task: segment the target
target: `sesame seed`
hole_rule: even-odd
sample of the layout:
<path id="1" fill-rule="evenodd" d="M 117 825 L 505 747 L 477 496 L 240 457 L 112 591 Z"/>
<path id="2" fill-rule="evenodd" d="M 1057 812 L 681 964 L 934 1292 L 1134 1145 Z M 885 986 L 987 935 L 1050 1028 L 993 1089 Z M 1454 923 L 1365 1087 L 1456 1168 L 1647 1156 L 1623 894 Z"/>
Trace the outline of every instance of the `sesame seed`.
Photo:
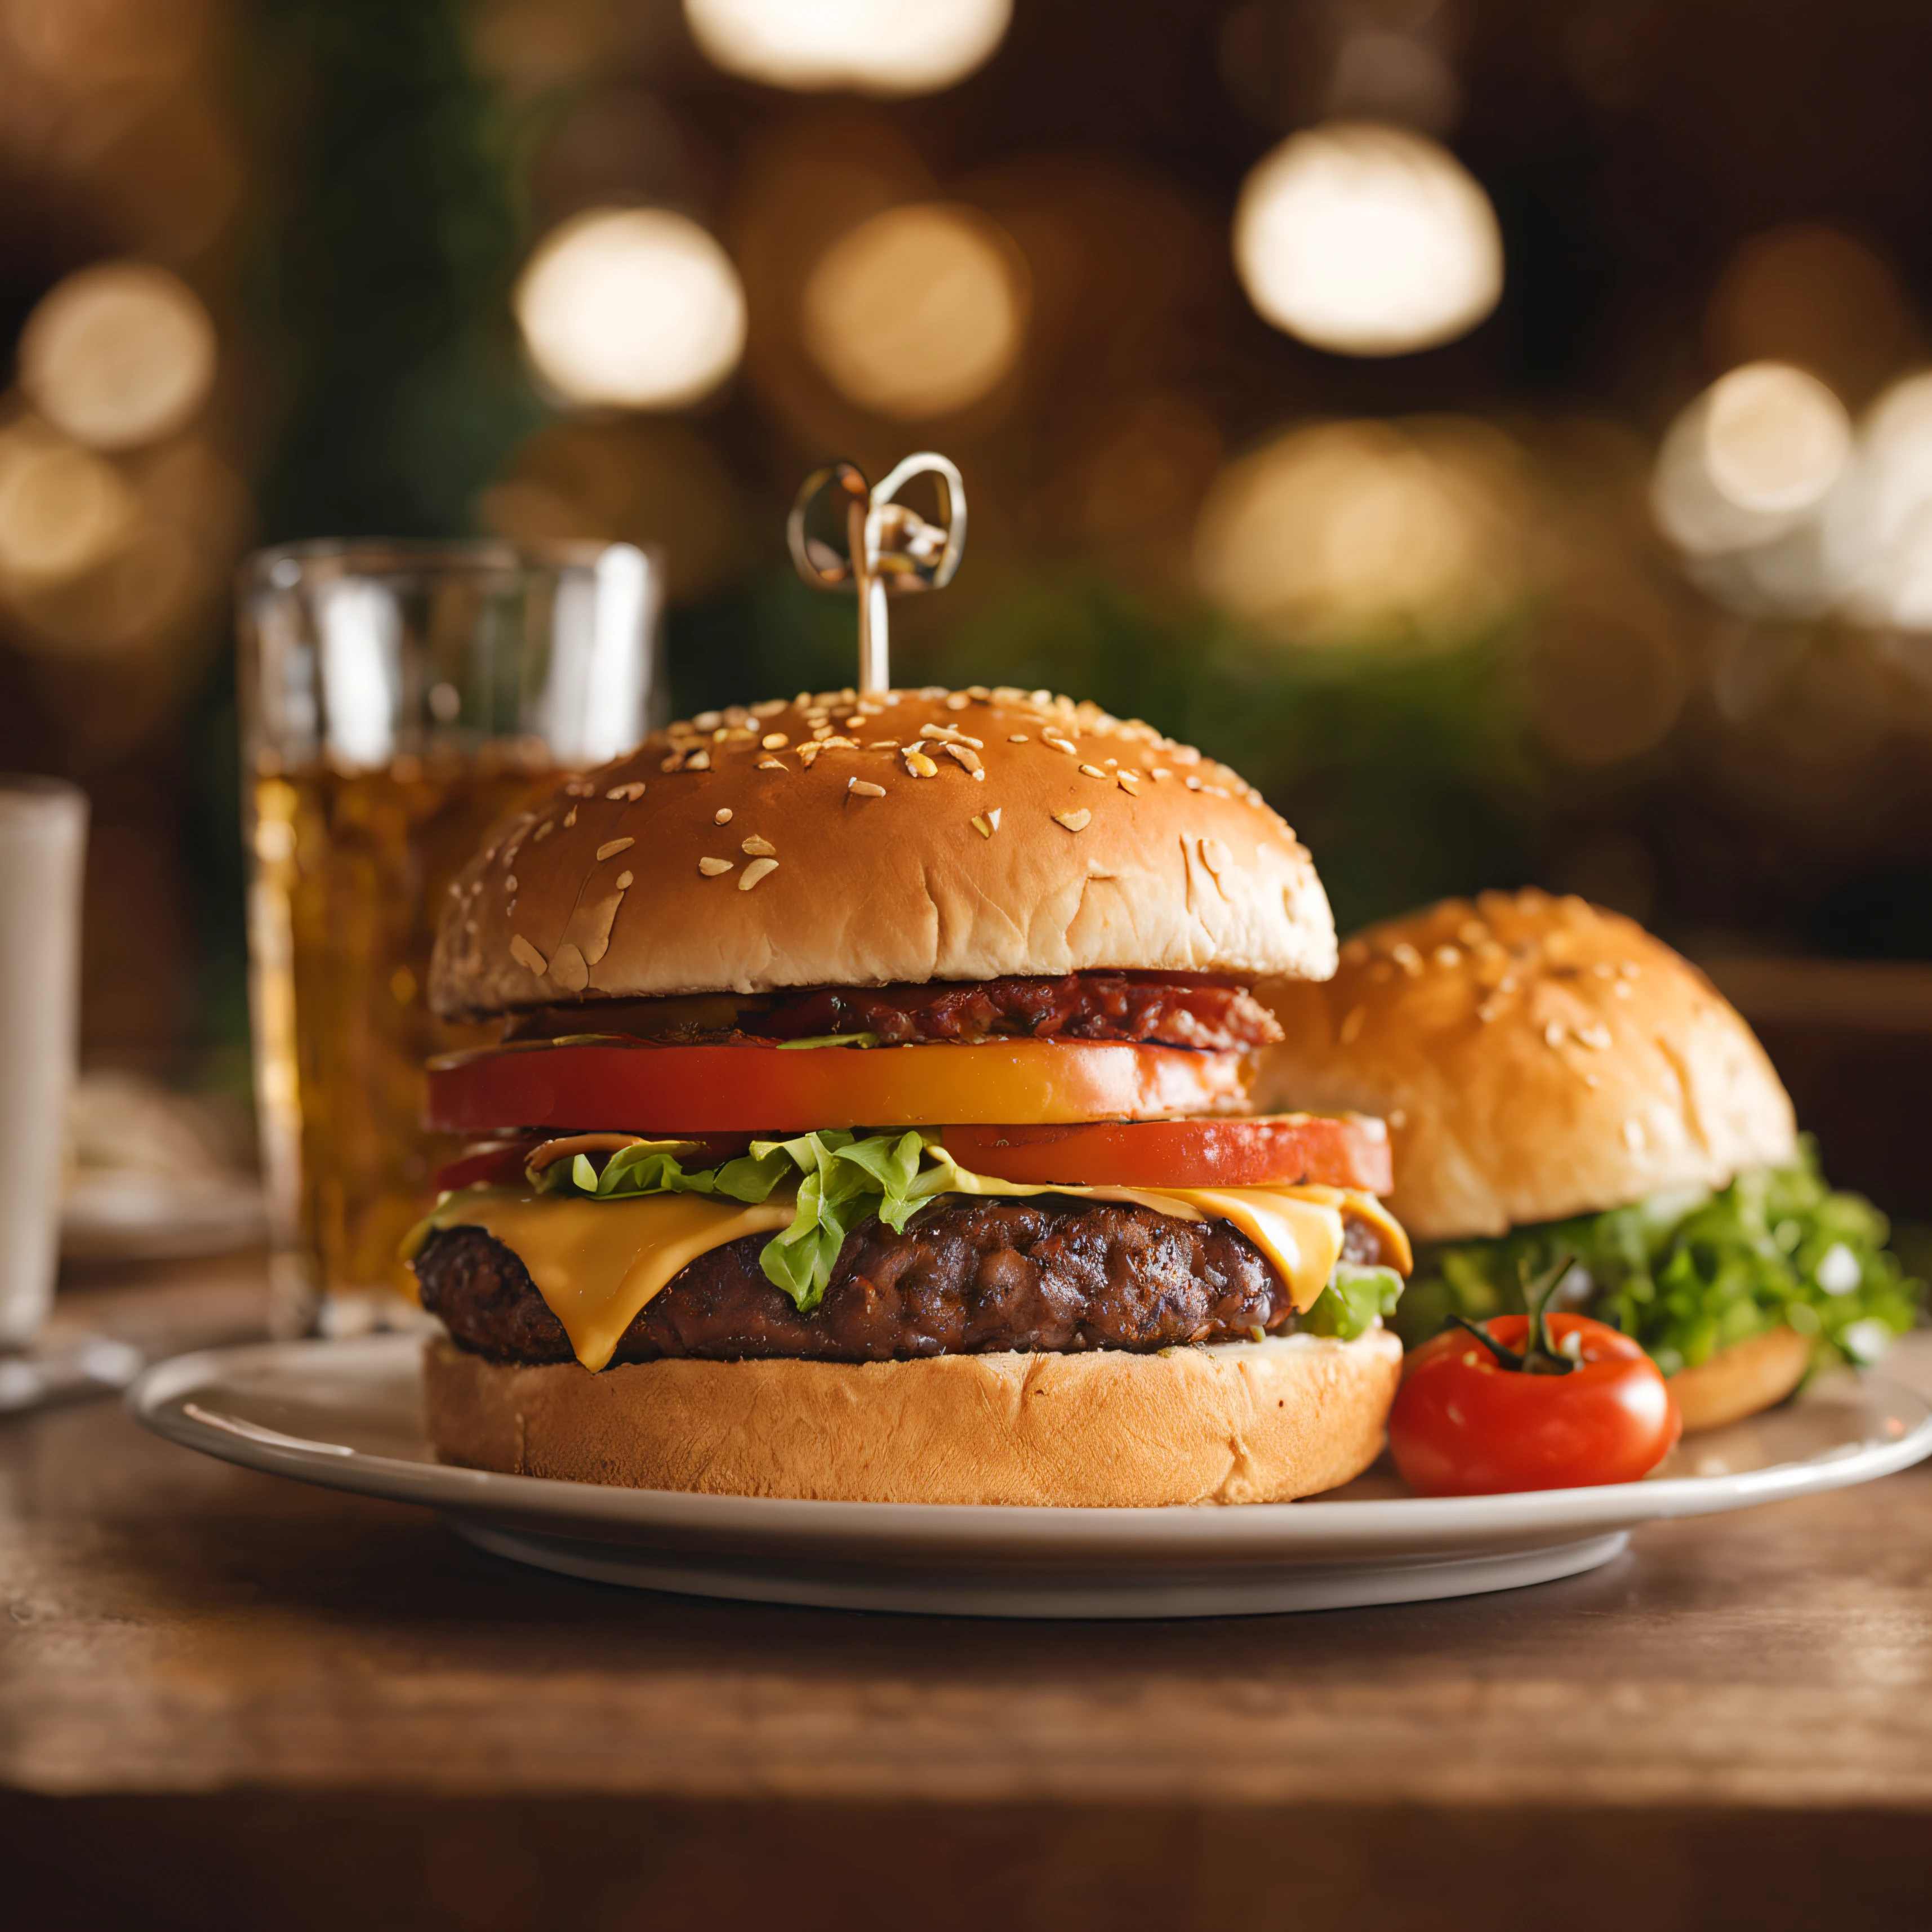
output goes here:
<path id="1" fill-rule="evenodd" d="M 1646 1136 L 1642 1122 L 1634 1118 L 1625 1120 L 1622 1129 L 1622 1136 L 1626 1148 L 1633 1152 L 1641 1149 L 1646 1145 Z"/>
<path id="2" fill-rule="evenodd" d="M 938 768 L 935 762 L 922 752 L 908 748 L 902 754 L 906 767 L 915 776 L 929 778 L 937 776 Z"/>
<path id="3" fill-rule="evenodd" d="M 515 875 L 512 874 L 506 878 L 503 882 L 503 887 L 507 894 L 514 895 L 518 889 L 518 881 Z"/>
<path id="4" fill-rule="evenodd" d="M 835 749 L 857 750 L 860 748 L 857 742 L 848 736 L 830 736 L 820 741 L 822 748 L 828 750 Z"/>
<path id="5" fill-rule="evenodd" d="M 634 882 L 634 874 L 627 869 L 620 874 L 616 882 L 616 889 L 621 891 L 628 890 Z"/>
<path id="6" fill-rule="evenodd" d="M 683 760 L 681 754 L 674 752 L 661 760 L 660 768 L 662 773 L 675 773 L 682 768 Z"/>
<path id="7" fill-rule="evenodd" d="M 721 807 L 714 813 L 713 824 L 721 826 L 730 824 L 734 816 L 734 812 L 730 807 Z"/>
<path id="8" fill-rule="evenodd" d="M 614 787 L 606 793 L 605 796 L 608 801 L 634 800 L 642 794 L 645 789 L 643 782 L 638 781 Z"/>
<path id="9" fill-rule="evenodd" d="M 722 722 L 722 714 L 714 710 L 700 713 L 695 716 L 692 722 L 695 729 L 708 731 L 718 728 Z"/>
<path id="10" fill-rule="evenodd" d="M 1352 1044 L 1360 1033 L 1366 1017 L 1366 1008 L 1358 1004 L 1350 1010 L 1343 1019 L 1339 1030 L 1339 1038 L 1341 1044 L 1346 1046 Z"/>
<path id="11" fill-rule="evenodd" d="M 513 958 L 535 976 L 542 978 L 548 971 L 548 962 L 536 948 L 520 934 L 514 934 L 509 941 L 509 950 Z"/>
<path id="12" fill-rule="evenodd" d="M 757 768 L 760 770 L 785 771 L 790 770 L 781 759 L 769 757 L 758 760 Z"/>
<path id="13" fill-rule="evenodd" d="M 965 770 L 978 776 L 982 768 L 980 760 L 976 752 L 970 746 L 962 743 L 948 742 L 941 748 Z"/>
<path id="14" fill-rule="evenodd" d="M 1551 1022 L 1544 1028 L 1544 1036 L 1546 1045 L 1553 1048 L 1560 1046 L 1563 1037 L 1564 1029 L 1559 1022 Z"/>
<path id="15" fill-rule="evenodd" d="M 946 697 L 944 700 L 946 708 L 952 711 L 961 711 L 967 708 L 971 699 L 964 693 L 954 693 Z"/>
<path id="16" fill-rule="evenodd" d="M 1613 1036 L 1606 1025 L 1598 1023 L 1582 1028 L 1573 1029 L 1576 1038 L 1584 1046 L 1594 1051 L 1606 1051 L 1613 1045 Z"/>
<path id="17" fill-rule="evenodd" d="M 1152 770 L 1151 776 L 1155 781 L 1162 782 L 1171 779 L 1173 775 L 1171 770 L 1166 768 L 1156 767 Z"/>
<path id="18" fill-rule="evenodd" d="M 574 826 L 577 820 L 578 808 L 574 804 L 563 819 L 562 824 L 565 829 L 570 829 Z"/>
<path id="19" fill-rule="evenodd" d="M 796 749 L 802 768 L 807 770 L 811 770 L 823 746 L 818 742 L 808 742 L 799 746 Z"/>
<path id="20" fill-rule="evenodd" d="M 1066 739 L 1042 732 L 1042 742 L 1059 751 L 1078 759 L 1078 748 Z"/>
<path id="21" fill-rule="evenodd" d="M 710 756 L 708 750 L 700 748 L 692 752 L 685 760 L 682 768 L 686 770 L 706 770 L 710 769 Z"/>
<path id="22" fill-rule="evenodd" d="M 986 815 L 992 827 L 995 832 L 1000 828 L 1002 808 L 994 808 Z"/>
<path id="23" fill-rule="evenodd" d="M 735 862 L 717 857 L 705 856 L 698 860 L 698 869 L 705 877 L 717 877 L 729 872 L 735 868 Z"/>
<path id="24" fill-rule="evenodd" d="M 1082 774 L 1096 778 L 1105 778 L 1108 774 L 1101 767 L 1088 763 L 1083 763 L 1078 767 Z"/>
<path id="25" fill-rule="evenodd" d="M 867 748 L 891 750 L 898 748 L 901 741 L 895 737 L 868 742 Z"/>
<path id="26" fill-rule="evenodd" d="M 829 723 L 821 723 L 813 726 L 812 734 L 814 739 L 822 742 L 834 736 L 832 729 Z"/>
<path id="27" fill-rule="evenodd" d="M 1090 822 L 1092 815 L 1090 811 L 1084 808 L 1073 811 L 1055 812 L 1051 814 L 1054 820 L 1071 832 L 1078 832 L 1084 830 Z"/>
<path id="28" fill-rule="evenodd" d="M 776 699 L 761 702 L 750 706 L 750 716 L 762 719 L 772 716 L 787 708 L 786 700 Z"/>
<path id="29" fill-rule="evenodd" d="M 554 821 L 546 820 L 540 824 L 532 836 L 531 843 L 539 842 L 554 829 Z M 506 862 L 507 866 L 513 854 L 506 854 Z"/>
<path id="30" fill-rule="evenodd" d="M 782 732 L 772 732 L 765 735 L 760 740 L 761 748 L 769 752 L 784 748 L 789 743 L 788 735 Z"/>
<path id="31" fill-rule="evenodd" d="M 1009 735 L 1008 742 L 1012 743 L 1024 743 L 1030 742 L 1030 735 L 1025 733 L 1014 733 Z"/>
<path id="32" fill-rule="evenodd" d="M 601 862 L 632 847 L 635 842 L 634 838 L 623 836 L 605 842 L 597 848 L 596 855 L 597 861 Z"/>
<path id="33" fill-rule="evenodd" d="M 1203 782 L 1196 776 L 1190 774 L 1184 781 L 1185 787 L 1190 790 L 1198 791 L 1203 788 Z"/>
<path id="34" fill-rule="evenodd" d="M 771 856 L 776 854 L 776 848 L 761 836 L 753 834 L 746 838 L 741 843 L 741 850 L 748 856 L 756 857 Z"/>
<path id="35" fill-rule="evenodd" d="M 878 784 L 854 777 L 848 781 L 848 792 L 860 796 L 869 797 L 881 797 L 886 795 L 886 788 Z"/>
<path id="36" fill-rule="evenodd" d="M 1612 988 L 1614 996 L 1627 1000 L 1632 997 L 1632 990 L 1628 981 L 1619 980 L 1614 983 Z"/>
<path id="37" fill-rule="evenodd" d="M 1445 944 L 1436 947 L 1431 956 L 1435 964 L 1445 968 L 1454 967 L 1460 963 L 1462 956 L 1460 949 L 1455 946 Z"/>
<path id="38" fill-rule="evenodd" d="M 992 828 L 984 815 L 976 815 L 970 821 L 974 828 L 980 832 L 982 838 L 990 839 L 992 835 Z"/>
<path id="39" fill-rule="evenodd" d="M 746 867 L 738 882 L 738 889 L 742 892 L 749 890 L 777 868 L 778 860 L 770 856 L 760 856 Z"/>

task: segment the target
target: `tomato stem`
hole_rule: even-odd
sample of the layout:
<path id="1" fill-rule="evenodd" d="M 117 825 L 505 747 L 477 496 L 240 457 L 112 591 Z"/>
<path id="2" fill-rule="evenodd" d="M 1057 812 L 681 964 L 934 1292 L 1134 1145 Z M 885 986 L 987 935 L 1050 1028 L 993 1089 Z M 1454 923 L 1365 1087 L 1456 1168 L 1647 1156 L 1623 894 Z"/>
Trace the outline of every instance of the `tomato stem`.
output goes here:
<path id="1" fill-rule="evenodd" d="M 1478 1323 L 1457 1314 L 1450 1315 L 1450 1322 L 1474 1334 L 1492 1352 L 1502 1367 L 1511 1372 L 1556 1376 L 1570 1374 L 1580 1364 L 1559 1351 L 1550 1341 L 1547 1328 L 1547 1312 L 1557 1287 L 1572 1264 L 1574 1257 L 1565 1253 L 1534 1282 L 1527 1277 L 1526 1263 L 1522 1285 L 1528 1321 L 1526 1348 L 1520 1352 L 1506 1347 L 1489 1334 L 1487 1322 Z"/>

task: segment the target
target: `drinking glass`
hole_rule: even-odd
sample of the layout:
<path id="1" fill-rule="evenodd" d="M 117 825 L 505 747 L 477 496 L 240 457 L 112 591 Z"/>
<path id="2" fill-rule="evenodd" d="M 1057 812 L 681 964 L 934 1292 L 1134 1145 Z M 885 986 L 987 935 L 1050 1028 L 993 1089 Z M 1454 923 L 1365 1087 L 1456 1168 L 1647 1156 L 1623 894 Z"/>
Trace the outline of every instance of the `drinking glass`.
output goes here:
<path id="1" fill-rule="evenodd" d="M 88 812 L 84 794 L 58 779 L 0 776 L 0 1348 L 24 1348 L 36 1338 L 49 1313 L 58 1266 L 64 1111 L 74 1067 L 77 1021 L 81 887 Z"/>
<path id="2" fill-rule="evenodd" d="M 570 546 L 526 554 L 496 543 L 314 542 L 257 553 L 243 566 L 239 600 L 245 838 L 250 856 L 249 939 L 257 1106 L 270 1221 L 275 1328 L 284 1334 L 352 1333 L 409 1321 L 408 1273 L 395 1252 L 454 1144 L 421 1128 L 426 1058 L 488 1041 L 491 1029 L 439 1021 L 426 1004 L 430 955 L 448 885 L 495 822 L 576 770 L 628 751 L 651 728 L 659 692 L 662 567 L 654 555 L 628 544 Z"/>

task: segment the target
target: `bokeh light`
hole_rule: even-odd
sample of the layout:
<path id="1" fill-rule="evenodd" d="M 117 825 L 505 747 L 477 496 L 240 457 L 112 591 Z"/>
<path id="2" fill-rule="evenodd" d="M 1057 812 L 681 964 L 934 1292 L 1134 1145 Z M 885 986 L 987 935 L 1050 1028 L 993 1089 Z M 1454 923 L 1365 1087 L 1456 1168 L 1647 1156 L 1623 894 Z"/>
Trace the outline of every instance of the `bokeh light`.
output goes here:
<path id="1" fill-rule="evenodd" d="M 135 509 L 132 495 L 112 464 L 73 442 L 45 424 L 25 418 L 0 430 L 0 574 L 42 584 L 69 578 L 89 568 L 111 551 L 128 530 Z"/>
<path id="2" fill-rule="evenodd" d="M 982 65 L 999 45 L 1011 20 L 1011 0 L 686 0 L 686 16 L 699 46 L 715 65 L 730 72 L 770 85 L 803 91 L 845 89 L 884 97 L 923 94 L 950 86 Z"/>
<path id="3" fill-rule="evenodd" d="M 1282 640 L 1298 644 L 1445 641 L 1468 637 L 1498 618 L 1522 592 L 1512 445 L 1475 422 L 1440 421 L 1406 426 L 1387 422 L 1345 422 L 1295 429 L 1228 466 L 1210 490 L 1196 526 L 1196 560 L 1204 590 L 1232 613 Z"/>
<path id="4" fill-rule="evenodd" d="M 1850 447 L 1850 421 L 1837 397 L 1817 379 L 1790 364 L 1762 362 L 1732 370 L 1711 388 L 1702 426 L 1705 467 L 1718 493 L 1743 509 L 1768 515 L 1788 514 L 1810 508 L 1822 500 L 1842 469 Z"/>
<path id="5" fill-rule="evenodd" d="M 800 322 L 810 356 L 845 398 L 880 415 L 910 421 L 947 415 L 980 400 L 997 386 L 1017 360 L 1024 330 L 1028 290 L 1022 258 L 994 224 L 974 209 L 941 203 L 892 208 L 862 223 L 832 244 L 813 269 L 802 292 Z"/>
<path id="6" fill-rule="evenodd" d="M 213 326 L 198 298 L 176 275 L 150 264 L 118 262 L 98 264 L 65 277 L 36 307 L 22 336 L 19 356 L 21 386 L 41 414 L 64 433 L 97 449 L 119 450 L 154 442 L 183 428 L 205 401 L 216 369 L 216 340 Z"/>
<path id="7" fill-rule="evenodd" d="M 515 290 L 514 308 L 529 353 L 540 375 L 565 401 L 581 406 L 663 410 L 695 402 L 716 388 L 739 363 L 746 338 L 746 303 L 736 269 L 716 240 L 692 220 L 666 209 L 609 208 L 585 212 L 562 224 L 543 240 L 526 266 Z"/>
<path id="8" fill-rule="evenodd" d="M 1732 371 L 1694 400 L 1673 422 L 1660 446 L 1652 484 L 1652 505 L 1660 525 L 1676 544 L 1694 556 L 1714 556 L 1750 550 L 1778 539 L 1822 501 L 1844 470 L 1850 446 L 1850 421 L 1838 398 L 1814 378 L 1790 365 L 1761 362 Z"/>
<path id="9" fill-rule="evenodd" d="M 1290 137 L 1258 164 L 1244 183 L 1236 214 L 1233 244 L 1238 269 L 1255 308 L 1272 324 L 1316 347 L 1364 357 L 1397 355 L 1436 346 L 1466 333 L 1493 309 L 1502 288 L 1503 259 L 1500 230 L 1486 193 L 1448 151 L 1418 133 L 1376 124 L 1336 122 Z"/>
<path id="10" fill-rule="evenodd" d="M 1824 542 L 1833 568 L 1845 584 L 1850 614 L 1868 622 L 1932 631 L 1932 371 L 1914 375 L 1893 386 L 1877 399 L 1861 424 L 1857 452 L 1844 488 L 1836 494 L 1825 518 Z"/>

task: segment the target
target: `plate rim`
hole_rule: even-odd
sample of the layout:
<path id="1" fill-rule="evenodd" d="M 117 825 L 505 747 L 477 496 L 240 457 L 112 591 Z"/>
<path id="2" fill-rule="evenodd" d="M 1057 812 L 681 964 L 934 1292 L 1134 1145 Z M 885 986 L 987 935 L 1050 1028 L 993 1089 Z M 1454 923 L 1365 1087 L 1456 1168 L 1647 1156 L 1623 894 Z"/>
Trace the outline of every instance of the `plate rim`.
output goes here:
<path id="1" fill-rule="evenodd" d="M 1904 1424 L 1896 1438 L 1744 1472 L 1491 1496 L 1372 1498 L 1210 1508 L 1101 1508 L 836 1502 L 632 1489 L 421 1462 L 267 1432 L 256 1438 L 183 1412 L 194 1389 L 224 1372 L 237 1376 L 304 1360 L 393 1373 L 423 1345 L 420 1336 L 394 1333 L 350 1339 L 265 1342 L 190 1352 L 150 1366 L 125 1394 L 134 1420 L 166 1441 L 234 1464 L 347 1492 L 498 1521 L 731 1539 L 754 1546 L 807 1538 L 848 1550 L 959 1556 L 996 1546 L 1006 1559 L 1114 1560 L 1138 1555 L 1163 1561 L 1284 1559 L 1298 1547 L 1326 1551 L 1473 1546 L 1478 1540 L 1595 1534 L 1660 1520 L 1720 1513 L 1850 1486 L 1904 1469 L 1932 1454 L 1932 1402 L 1883 1375 L 1862 1372 L 1859 1384 Z"/>

